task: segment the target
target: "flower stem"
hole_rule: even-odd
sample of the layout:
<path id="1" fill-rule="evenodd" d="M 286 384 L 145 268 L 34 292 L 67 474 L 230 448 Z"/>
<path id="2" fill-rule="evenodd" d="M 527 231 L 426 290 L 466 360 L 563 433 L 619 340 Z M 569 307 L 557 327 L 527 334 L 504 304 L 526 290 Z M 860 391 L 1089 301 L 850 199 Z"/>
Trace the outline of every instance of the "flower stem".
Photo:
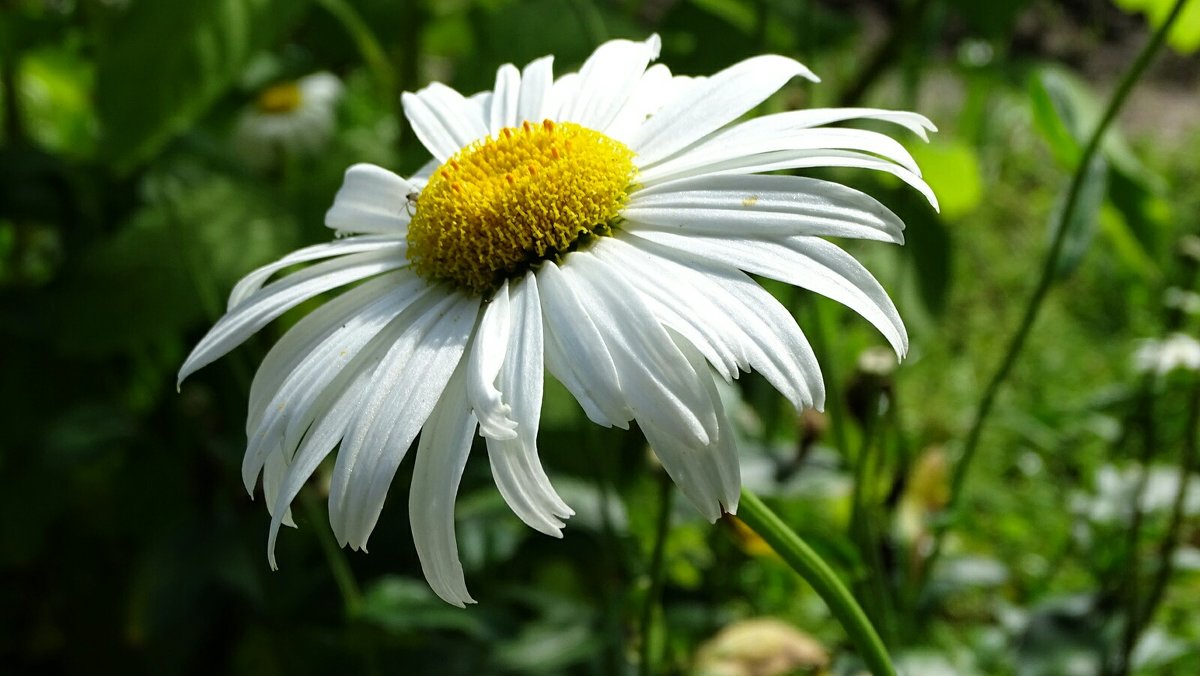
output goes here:
<path id="1" fill-rule="evenodd" d="M 390 99 L 397 95 L 397 81 L 394 70 L 381 44 L 368 24 L 351 4 L 345 0 L 318 0 L 318 4 L 337 20 L 351 37 L 368 67 L 372 72 L 385 94 Z"/>
<path id="2" fill-rule="evenodd" d="M 1131 656 L 1141 634 L 1150 623 L 1157 608 L 1161 602 L 1174 571 L 1174 558 L 1180 539 L 1190 480 L 1197 464 L 1197 435 L 1200 428 L 1200 382 L 1195 382 L 1189 397 L 1188 416 L 1185 429 L 1178 470 L 1179 485 L 1171 507 L 1170 520 L 1166 535 L 1160 544 L 1156 559 L 1159 564 L 1144 603 L 1139 604 L 1137 594 L 1131 597 L 1125 620 L 1125 629 L 1116 674 L 1128 674 L 1132 666 Z M 1140 489 L 1135 496 L 1135 505 L 1140 505 L 1142 494 Z M 1143 472 L 1150 471 L 1147 463 L 1143 468 Z"/>
<path id="3" fill-rule="evenodd" d="M 342 598 L 346 619 L 350 620 L 357 616 L 362 606 L 361 592 L 342 550 L 338 547 L 327 527 L 328 519 L 318 504 L 317 499 L 307 491 L 301 491 L 300 501 L 307 516 L 312 523 L 316 536 Z"/>
<path id="4" fill-rule="evenodd" d="M 1001 386 L 1007 378 L 1017 359 L 1055 279 L 1058 262 L 1065 241 L 1069 223 L 1073 218 L 1092 159 L 1098 152 L 1105 135 L 1135 85 L 1164 42 L 1167 33 L 1174 24 L 1187 0 L 1176 0 L 1170 13 L 1124 75 L 1112 95 L 1099 122 L 1087 141 L 1077 163 L 1069 188 L 1064 206 L 1058 217 L 1053 239 L 1044 261 L 1038 282 L 1027 304 L 1020 324 L 1011 339 L 999 366 L 986 387 L 963 446 L 963 451 L 953 470 L 947 513 L 953 514 L 962 496 L 962 489 L 971 463 L 975 455 L 983 428 Z M 925 569 L 927 573 L 932 570 L 940 553 L 946 526 L 953 520 L 946 520 L 938 531 Z"/>
<path id="5" fill-rule="evenodd" d="M 836 573 L 771 510 L 753 493 L 743 487 L 741 494 L 739 517 L 774 549 L 786 563 L 812 586 L 841 624 L 874 676 L 892 676 L 896 673 L 882 641 L 865 614 Z"/>
<path id="6" fill-rule="evenodd" d="M 664 470 L 659 475 L 659 498 L 655 537 L 649 567 L 649 584 L 643 606 L 641 620 L 639 674 L 649 676 L 654 673 L 655 654 L 653 649 L 652 632 L 655 610 L 659 604 L 664 575 L 664 562 L 665 546 L 670 523 L 672 496 L 672 482 Z"/>

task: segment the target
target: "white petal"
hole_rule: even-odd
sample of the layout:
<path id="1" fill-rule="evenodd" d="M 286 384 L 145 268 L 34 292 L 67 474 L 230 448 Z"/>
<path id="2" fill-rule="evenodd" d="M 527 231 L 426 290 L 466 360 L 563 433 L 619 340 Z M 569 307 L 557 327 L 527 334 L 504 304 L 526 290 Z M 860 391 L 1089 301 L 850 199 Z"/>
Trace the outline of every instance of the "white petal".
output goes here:
<path id="1" fill-rule="evenodd" d="M 668 67 L 662 64 L 654 64 L 645 70 L 635 89 L 610 123 L 603 130 L 605 134 L 619 141 L 626 142 L 646 120 L 651 115 L 661 108 L 664 102 L 670 100 L 671 93 L 676 90 L 673 86 L 674 79 Z"/>
<path id="2" fill-rule="evenodd" d="M 425 576 L 432 589 L 446 602 L 461 607 L 474 602 L 466 587 L 463 570 L 459 560 L 455 534 L 454 507 L 461 477 L 471 448 L 476 421 L 468 406 L 461 364 L 442 393 L 427 421 L 418 446 L 409 496 L 409 512 L 414 544 Z"/>
<path id="3" fill-rule="evenodd" d="M 419 189 L 407 180 L 383 168 L 369 164 L 355 164 L 346 171 L 343 183 L 335 197 L 333 206 L 326 213 L 325 222 L 328 227 L 343 232 L 391 234 L 403 237 L 410 221 L 412 207 L 406 197 Z"/>
<path id="4" fill-rule="evenodd" d="M 490 107 L 489 128 L 491 136 L 496 136 L 502 128 L 517 126 L 520 122 L 517 117 L 522 88 L 521 81 L 521 74 L 514 65 L 506 64 L 498 69 Z"/>
<path id="5" fill-rule="evenodd" d="M 859 168 L 889 173 L 920 192 L 935 210 L 939 209 L 938 200 L 932 189 L 920 176 L 897 164 L 862 152 L 837 150 L 784 150 L 750 155 L 737 155 L 716 162 L 701 161 L 692 165 L 679 165 L 670 175 L 661 175 L 656 179 L 647 183 L 641 176 L 643 186 L 656 189 L 674 184 L 676 180 L 687 179 L 703 175 L 752 174 L 794 169 L 817 168 Z"/>
<path id="6" fill-rule="evenodd" d="M 195 371 L 222 356 L 242 343 L 251 335 L 289 309 L 317 295 L 341 286 L 407 265 L 407 260 L 393 248 L 350 255 L 315 265 L 273 283 L 250 295 L 233 310 L 224 315 L 197 344 L 181 368 L 179 375 L 179 382 Z"/>
<path id="7" fill-rule="evenodd" d="M 790 401 L 797 410 L 807 406 L 824 407 L 824 387 L 819 365 L 809 343 L 786 308 L 740 270 L 633 237 L 621 236 L 605 239 L 602 246 L 592 247 L 597 254 L 626 271 L 631 282 L 636 284 L 641 277 L 645 294 L 660 294 L 663 305 L 679 309 L 673 316 L 669 311 L 659 315 L 667 326 L 687 337 L 687 326 L 726 353 L 732 354 L 741 368 L 758 372 Z M 699 348 L 703 344 L 689 340 Z"/>
<path id="8" fill-rule="evenodd" d="M 772 115 L 747 122 L 700 144 L 685 153 L 653 167 L 647 167 L 639 171 L 639 178 L 647 186 L 701 167 L 764 153 L 780 151 L 806 151 L 820 154 L 829 150 L 846 150 L 868 152 L 896 163 L 919 176 L 920 170 L 909 152 L 891 137 L 876 132 L 856 129 L 830 128 L 802 129 L 789 130 L 766 124 L 752 124 L 761 121 L 772 121 Z"/>
<path id="9" fill-rule="evenodd" d="M 363 548 L 379 516 L 396 470 L 462 357 L 479 310 L 479 298 L 456 293 L 445 296 L 431 307 L 410 306 L 403 314 L 412 314 L 412 325 L 395 342 L 372 376 L 372 387 L 362 401 L 360 411 L 346 430 L 334 469 L 329 498 L 331 524 L 338 541 L 355 549 Z"/>
<path id="10" fill-rule="evenodd" d="M 388 236 L 361 236 L 347 238 L 310 246 L 295 251 L 272 263 L 261 267 L 248 274 L 239 281 L 232 290 L 227 305 L 227 310 L 231 311 L 260 289 L 267 280 L 279 271 L 297 264 L 322 259 L 389 248 L 393 248 L 399 257 L 403 257 L 406 250 L 406 240 Z"/>
<path id="11" fill-rule="evenodd" d="M 567 282 L 561 269 L 551 261 L 545 261 L 536 274 L 542 301 L 546 368 L 567 388 L 580 404 L 588 418 L 602 426 L 627 428 L 627 422 L 633 418 L 633 413 L 624 402 L 613 358 L 596 326 L 573 289 Z"/>
<path id="12" fill-rule="evenodd" d="M 775 114 L 783 116 L 796 128 L 815 127 L 852 120 L 877 120 L 899 125 L 918 135 L 923 140 L 928 141 L 928 132 L 937 132 L 936 126 L 925 116 L 913 112 L 868 108 L 817 108 L 783 112 Z"/>
<path id="13" fill-rule="evenodd" d="M 630 221 L 622 227 L 630 230 L 643 227 L 671 232 L 757 237 L 778 237 L 792 235 L 846 237 L 902 243 L 904 225 L 901 219 L 872 197 L 860 191 L 833 182 L 797 176 L 725 175 L 706 175 L 676 181 L 634 193 L 622 216 Z"/>
<path id="14" fill-rule="evenodd" d="M 907 353 L 908 339 L 901 319 L 887 294 L 870 273 L 851 256 L 829 242 L 818 238 L 797 236 L 774 241 L 756 241 L 732 238 L 690 236 L 656 231 L 629 231 L 632 235 L 713 260 L 723 262 L 743 270 L 805 288 L 840 302 L 864 317 L 881 331 L 900 357 Z"/>
<path id="15" fill-rule="evenodd" d="M 443 163 L 465 146 L 488 135 L 487 124 L 481 113 L 479 105 L 469 101 L 456 91 L 436 81 L 414 94 L 406 92 L 402 96 L 403 108 L 415 133 L 434 157 Z"/>
<path id="16" fill-rule="evenodd" d="M 541 307 L 536 278 L 530 271 L 524 279 L 511 285 L 511 336 L 508 349 L 498 382 L 503 398 L 511 403 L 513 415 L 518 424 L 516 440 L 487 439 L 487 446 L 493 477 L 501 494 L 514 513 L 533 529 L 555 537 L 561 537 L 562 520 L 574 513 L 562 500 L 553 488 L 538 458 L 536 439 L 539 427 L 543 390 L 543 333 Z"/>
<path id="17" fill-rule="evenodd" d="M 524 121 L 539 122 L 546 117 L 544 110 L 553 84 L 553 56 L 545 56 L 530 63 L 522 70 L 520 86 L 520 95 L 516 119 L 517 126 Z"/>
<path id="18" fill-rule="evenodd" d="M 291 504 L 311 475 L 343 436 L 347 427 L 357 414 L 363 397 L 373 385 L 371 377 L 396 337 L 407 328 L 407 323 L 399 316 L 382 331 L 321 391 L 314 406 L 314 422 L 307 430 L 288 466 L 275 498 L 268 538 L 268 559 L 272 568 L 277 568 L 274 552 L 278 531 Z"/>
<path id="19" fill-rule="evenodd" d="M 639 166 L 646 166 L 665 158 L 733 121 L 759 104 L 794 77 L 801 76 L 816 81 L 816 77 L 800 63 L 782 56 L 764 55 L 740 62 L 687 89 L 681 96 L 667 103 L 644 124 L 630 140 L 631 147 L 638 155 Z"/>
<path id="20" fill-rule="evenodd" d="M 485 306 L 477 333 L 473 342 L 466 371 L 468 400 L 480 424 L 480 435 L 494 439 L 515 439 L 517 435 L 517 423 L 510 417 L 511 409 L 502 399 L 500 390 L 495 385 L 503 364 L 510 336 L 509 296 L 507 280 Z"/>
<path id="21" fill-rule="evenodd" d="M 269 512 L 272 516 L 278 497 L 280 488 L 288 469 L 288 462 L 286 454 L 281 449 L 269 455 L 263 471 L 263 484 L 264 500 Z M 282 525 L 295 528 L 297 526 L 293 519 L 289 507 L 281 518 Z"/>
<path id="22" fill-rule="evenodd" d="M 664 431 L 651 421 L 638 421 L 650 445 L 674 482 L 706 519 L 713 523 L 724 513 L 736 513 L 740 492 L 741 479 L 736 446 L 734 442 L 733 429 L 725 414 L 711 374 L 699 352 L 684 339 L 676 335 L 675 342 L 696 372 L 694 387 L 701 389 L 710 412 L 718 421 L 717 433 L 709 444 L 691 446 L 677 436 Z"/>
<path id="23" fill-rule="evenodd" d="M 657 321 L 639 293 L 608 265 L 586 251 L 566 255 L 562 268 L 563 275 L 579 296 L 590 300 L 587 311 L 609 349 L 616 367 L 622 395 L 639 422 L 652 422 L 660 429 L 686 443 L 706 444 L 716 436 L 716 419 L 703 406 L 703 392 L 695 386 L 696 373 Z"/>
<path id="24" fill-rule="evenodd" d="M 604 130 L 624 105 L 636 88 L 649 63 L 657 58 L 662 43 L 656 33 L 644 42 L 634 42 L 626 40 L 611 40 L 599 46 L 582 66 L 579 75 L 578 95 L 563 107 L 559 119 L 571 121 L 592 129 Z"/>
<path id="25" fill-rule="evenodd" d="M 426 282 L 405 270 L 367 283 L 347 293 L 311 314 L 289 332 L 268 354 L 260 368 L 251 387 L 250 411 L 247 422 L 248 447 L 242 465 L 243 479 L 250 491 L 268 454 L 281 448 L 289 459 L 308 428 L 327 409 L 320 406 L 326 390 L 381 331 L 385 330 L 404 309 L 429 291 Z M 344 300 L 348 305 L 346 310 L 334 308 L 328 316 L 323 312 Z"/>
<path id="26" fill-rule="evenodd" d="M 637 290 L 660 323 L 680 334 L 697 347 L 727 381 L 737 377 L 739 369 L 747 366 L 743 352 L 726 337 L 736 333 L 736 327 L 731 326 L 725 312 L 708 297 L 698 292 L 692 284 L 692 273 L 673 262 L 654 257 L 616 237 L 606 237 L 595 243 L 588 251 L 613 267 L 631 285 Z"/>
<path id="27" fill-rule="evenodd" d="M 542 111 L 543 117 L 551 119 L 561 119 L 564 108 L 572 103 L 579 93 L 580 78 L 578 73 L 568 73 L 558 78 L 553 84 L 548 94 Z M 535 124 L 538 120 L 532 120 Z"/>

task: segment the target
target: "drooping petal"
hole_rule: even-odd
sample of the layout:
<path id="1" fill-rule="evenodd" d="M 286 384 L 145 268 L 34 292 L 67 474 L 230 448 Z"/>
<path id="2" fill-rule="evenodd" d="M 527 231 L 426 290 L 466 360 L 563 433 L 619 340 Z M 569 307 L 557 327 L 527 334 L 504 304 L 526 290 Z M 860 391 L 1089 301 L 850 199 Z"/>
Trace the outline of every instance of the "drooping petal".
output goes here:
<path id="1" fill-rule="evenodd" d="M 716 436 L 716 418 L 705 409 L 701 391 L 695 385 L 695 371 L 658 322 L 637 291 L 607 265 L 588 253 L 575 252 L 566 256 L 561 269 L 564 278 L 580 297 L 587 296 L 590 301 L 586 310 L 608 348 L 616 367 L 622 396 L 639 423 L 650 422 L 663 431 L 680 439 L 682 443 L 705 445 Z"/>
<path id="2" fill-rule="evenodd" d="M 479 422 L 481 436 L 493 439 L 515 439 L 517 435 L 517 424 L 511 417 L 511 408 L 503 399 L 496 383 L 504 362 L 510 336 L 509 282 L 505 281 L 484 308 L 476 338 L 473 343 L 466 369 L 466 381 L 468 400 Z"/>
<path id="3" fill-rule="evenodd" d="M 543 309 L 545 360 L 546 367 L 572 394 L 592 421 L 603 426 L 625 428 L 634 415 L 623 399 L 613 358 L 595 325 L 559 267 L 551 261 L 545 261 L 537 274 Z"/>
<path id="4" fill-rule="evenodd" d="M 330 521 L 338 541 L 355 549 L 363 548 L 379 516 L 396 470 L 462 357 L 479 311 L 480 299 L 455 292 L 445 296 L 431 307 L 409 308 L 414 311 L 412 326 L 398 337 L 373 375 L 373 387 L 361 401 L 360 410 L 347 429 L 335 463 L 329 498 Z"/>
<path id="5" fill-rule="evenodd" d="M 904 222 L 874 198 L 862 192 L 833 182 L 797 176 L 727 175 L 706 175 L 676 181 L 636 192 L 621 215 L 629 221 L 625 229 L 645 228 L 674 232 L 737 236 L 756 238 L 798 235 L 844 237 L 902 243 Z"/>
<path id="6" fill-rule="evenodd" d="M 583 65 L 579 73 L 578 93 L 574 100 L 566 103 L 561 110 L 559 119 L 574 122 L 593 129 L 603 130 L 609 125 L 636 89 L 649 63 L 658 57 L 661 44 L 659 36 L 655 34 L 645 41 L 611 40 L 598 47 Z"/>
<path id="7" fill-rule="evenodd" d="M 731 237 L 695 236 L 646 230 L 630 231 L 632 235 L 713 260 L 723 262 L 753 274 L 757 274 L 810 290 L 842 303 L 864 317 L 880 331 L 901 357 L 907 352 L 908 339 L 902 320 L 888 295 L 875 279 L 858 261 L 835 245 L 819 238 L 798 236 L 768 241 L 757 241 Z"/>
<path id="8" fill-rule="evenodd" d="M 282 449 L 278 449 L 274 452 L 270 453 L 263 470 L 263 485 L 264 501 L 267 506 L 268 513 L 273 516 L 280 489 L 288 469 L 287 455 Z M 292 517 L 289 507 L 281 517 L 282 525 L 295 528 L 297 526 Z"/>
<path id="9" fill-rule="evenodd" d="M 736 513 L 741 485 L 740 470 L 732 426 L 726 416 L 712 377 L 704 359 L 696 349 L 680 336 L 676 335 L 673 340 L 695 372 L 693 386 L 701 390 L 707 410 L 718 422 L 717 432 L 707 444 L 694 445 L 661 428 L 652 421 L 637 421 L 651 447 L 674 482 L 703 516 L 713 523 L 724 513 Z"/>
<path id="10" fill-rule="evenodd" d="M 503 127 L 516 127 L 522 121 L 517 118 L 522 88 L 520 71 L 511 64 L 506 64 L 498 69 L 489 110 L 489 131 L 492 136 L 497 135 Z"/>
<path id="11" fill-rule="evenodd" d="M 526 121 L 537 122 L 545 117 L 544 111 L 553 83 L 553 56 L 547 56 L 532 61 L 521 71 L 520 94 L 516 118 L 516 124 Z"/>
<path id="12" fill-rule="evenodd" d="M 476 422 L 467 401 L 463 367 L 461 363 L 446 385 L 428 418 L 418 446 L 409 495 L 409 512 L 414 544 L 425 576 L 431 587 L 443 600 L 460 608 L 474 602 L 466 587 L 462 566 L 459 560 L 455 534 L 454 507 L 460 481 L 472 444 Z"/>
<path id="13" fill-rule="evenodd" d="M 333 206 L 326 213 L 325 222 L 328 227 L 341 232 L 390 234 L 402 238 L 406 232 L 412 213 L 412 207 L 408 200 L 408 195 L 417 191 L 417 187 L 398 175 L 375 165 L 360 163 L 352 166 L 346 171 L 343 183 L 335 197 Z"/>
<path id="14" fill-rule="evenodd" d="M 801 64 L 789 58 L 775 55 L 765 55 L 745 60 L 691 86 L 678 97 L 664 105 L 630 138 L 630 147 L 637 153 L 639 165 L 644 167 L 664 159 L 733 121 L 759 104 L 794 77 L 801 76 L 817 82 L 817 77 Z"/>
<path id="15" fill-rule="evenodd" d="M 289 459 L 306 431 L 324 411 L 318 404 L 337 377 L 378 334 L 410 304 L 430 292 L 425 281 L 406 271 L 399 271 L 364 284 L 323 306 L 300 322 L 275 345 L 264 360 L 252 384 L 247 429 L 248 446 L 242 465 L 243 480 L 250 491 L 268 454 L 280 448 Z"/>
<path id="16" fill-rule="evenodd" d="M 552 486 L 538 458 L 536 440 L 539 427 L 543 388 L 543 332 L 541 304 L 535 273 L 529 272 L 510 287 L 511 332 L 508 338 L 508 348 L 497 384 L 504 400 L 511 404 L 513 417 L 517 422 L 517 438 L 509 440 L 487 439 L 487 447 L 493 477 L 501 494 L 514 513 L 533 529 L 560 538 L 563 521 L 574 513 L 562 500 Z"/>
<path id="17" fill-rule="evenodd" d="M 739 368 L 758 372 L 790 401 L 797 410 L 810 406 L 820 409 L 824 403 L 824 387 L 820 369 L 811 347 L 788 310 L 777 300 L 740 270 L 634 237 L 621 236 L 606 239 L 591 250 L 626 273 L 630 282 L 639 288 L 647 298 L 660 298 L 656 314 L 666 326 L 686 337 L 697 334 L 725 353 L 733 355 Z M 687 338 L 704 353 L 703 343 Z"/>
<path id="18" fill-rule="evenodd" d="M 442 163 L 467 145 L 488 135 L 488 126 L 479 105 L 471 102 L 451 88 L 435 82 L 414 94 L 407 92 L 402 95 L 403 108 L 414 132 L 434 157 Z"/>
<path id="19" fill-rule="evenodd" d="M 316 469 L 343 436 L 347 428 L 360 411 L 360 404 L 373 386 L 373 375 L 395 341 L 411 327 L 412 313 L 402 312 L 371 340 L 333 379 L 329 384 L 317 393 L 317 400 L 313 405 L 313 422 L 304 433 L 302 440 L 287 466 L 285 474 L 277 489 L 269 531 L 267 553 L 271 568 L 277 568 L 274 552 L 278 531 L 291 504 Z"/>
<path id="20" fill-rule="evenodd" d="M 181 368 L 178 379 L 180 383 L 189 375 L 232 350 L 268 323 L 289 309 L 321 293 L 407 265 L 407 261 L 402 254 L 397 256 L 395 246 L 384 249 L 349 255 L 314 265 L 266 286 L 247 297 L 217 322 L 195 347 Z"/>

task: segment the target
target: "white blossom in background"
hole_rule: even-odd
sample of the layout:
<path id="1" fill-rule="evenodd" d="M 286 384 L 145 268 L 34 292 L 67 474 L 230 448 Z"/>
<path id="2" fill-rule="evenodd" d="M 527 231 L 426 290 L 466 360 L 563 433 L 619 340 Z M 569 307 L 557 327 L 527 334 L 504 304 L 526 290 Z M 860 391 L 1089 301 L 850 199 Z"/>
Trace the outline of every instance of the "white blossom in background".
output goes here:
<path id="1" fill-rule="evenodd" d="M 873 324 L 901 357 L 909 342 L 896 307 L 871 273 L 827 237 L 902 243 L 903 222 L 863 192 L 827 181 L 762 172 L 820 167 L 853 167 L 890 173 L 935 201 L 910 154 L 887 134 L 834 125 L 855 119 L 892 123 L 924 138 L 934 125 L 915 113 L 862 108 L 798 110 L 740 119 L 795 77 L 817 81 L 807 68 L 786 56 L 755 56 L 708 77 L 678 77 L 657 59 L 659 38 L 640 42 L 616 40 L 601 45 L 578 71 L 554 77 L 551 57 L 499 68 L 493 90 L 466 97 L 439 82 L 402 97 L 406 117 L 433 159 L 410 179 L 369 164 L 350 167 L 325 223 L 344 237 L 297 251 L 248 275 L 232 291 L 227 312 L 198 344 L 181 369 L 180 380 L 231 350 L 285 311 L 327 291 L 355 284 L 293 326 L 266 356 L 251 386 L 243 478 L 252 492 L 260 474 L 272 519 L 268 549 L 273 566 L 277 529 L 290 522 L 289 507 L 316 468 L 337 447 L 329 498 L 330 523 L 339 543 L 361 550 L 374 529 L 398 466 L 420 432 L 408 502 L 414 543 L 428 581 L 441 598 L 456 605 L 470 603 L 455 539 L 454 502 L 475 433 L 483 437 L 496 486 L 518 518 L 542 533 L 558 537 L 572 511 L 556 492 L 540 463 L 536 446 L 546 371 L 562 382 L 595 424 L 625 428 L 635 420 L 663 466 L 691 503 L 710 521 L 737 510 L 741 480 L 734 434 L 714 381 L 755 369 L 798 409 L 824 406 L 823 378 L 809 343 L 788 310 L 749 275 L 781 280 L 841 302 Z M 314 264 L 271 282 L 276 274 L 304 263 Z"/>
<path id="2" fill-rule="evenodd" d="M 335 75 L 325 72 L 311 74 L 294 81 L 279 83 L 263 90 L 255 101 L 240 114 L 234 132 L 234 141 L 238 154 L 253 168 L 264 169 L 276 166 L 288 155 L 305 156 L 315 155 L 327 145 L 335 128 L 336 118 L 336 105 L 343 92 L 343 84 Z"/>
<path id="3" fill-rule="evenodd" d="M 1089 493 L 1077 493 L 1072 500 L 1072 507 L 1074 512 L 1097 524 L 1118 524 L 1128 522 L 1131 517 L 1134 505 L 1138 503 L 1141 513 L 1152 514 L 1168 512 L 1172 507 L 1180 488 L 1180 475 L 1178 468 L 1166 465 L 1151 466 L 1146 474 L 1146 482 L 1139 501 L 1136 496 L 1143 471 L 1140 465 L 1121 466 L 1105 465 L 1096 470 L 1094 490 Z M 1194 476 L 1188 477 L 1188 493 L 1184 507 L 1184 514 L 1189 516 L 1200 514 L 1200 477 Z"/>
<path id="4" fill-rule="evenodd" d="M 1176 369 L 1200 370 L 1200 342 L 1190 336 L 1180 333 L 1174 333 L 1162 339 L 1147 339 L 1140 341 L 1133 355 L 1134 368 L 1139 372 L 1164 375 Z"/>

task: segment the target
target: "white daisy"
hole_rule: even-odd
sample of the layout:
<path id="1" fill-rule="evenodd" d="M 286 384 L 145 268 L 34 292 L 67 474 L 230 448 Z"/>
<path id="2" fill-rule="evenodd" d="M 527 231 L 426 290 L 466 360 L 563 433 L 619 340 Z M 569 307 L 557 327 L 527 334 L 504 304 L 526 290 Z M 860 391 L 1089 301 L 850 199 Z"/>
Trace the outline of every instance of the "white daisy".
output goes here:
<path id="1" fill-rule="evenodd" d="M 325 220 L 330 228 L 355 235 L 299 250 L 250 274 L 233 289 L 227 312 L 189 355 L 180 379 L 221 356 L 288 309 L 334 288 L 358 284 L 301 320 L 268 353 L 251 387 L 243 474 L 250 491 L 261 473 L 271 521 L 269 551 L 296 495 L 324 458 L 338 446 L 329 499 L 330 523 L 341 545 L 364 549 L 398 466 L 420 431 L 409 503 L 414 542 L 429 583 L 443 599 L 458 606 L 469 602 L 454 535 L 454 500 L 475 432 L 484 437 L 495 484 L 518 517 L 540 532 L 558 537 L 572 511 L 556 494 L 540 464 L 536 447 L 545 370 L 563 383 L 595 424 L 625 428 L 634 420 L 681 491 L 709 521 L 737 508 L 741 478 L 732 431 L 712 374 L 730 381 L 743 370 L 757 370 L 798 409 L 824 406 L 821 372 L 807 340 L 788 311 L 746 273 L 782 280 L 842 302 L 878 327 L 899 356 L 907 351 L 906 331 L 888 295 L 864 267 L 824 236 L 902 242 L 902 222 L 875 198 L 824 180 L 758 172 L 813 167 L 858 167 L 889 172 L 934 199 L 911 157 L 897 141 L 877 132 L 827 126 L 850 119 L 892 122 L 923 136 L 934 125 L 914 113 L 867 109 L 820 109 L 785 112 L 739 122 L 740 118 L 796 76 L 817 80 L 806 67 L 782 55 L 753 57 L 707 78 L 678 77 L 658 64 L 659 38 L 643 42 L 614 40 L 599 47 L 577 72 L 553 78 L 551 57 L 499 68 L 493 90 L 466 98 L 439 82 L 402 98 L 407 119 L 434 159 L 409 180 L 373 165 L 352 166 Z M 284 268 L 320 260 L 310 267 L 263 285 Z"/>
<path id="2" fill-rule="evenodd" d="M 337 77 L 329 73 L 319 72 L 291 81 L 276 84 L 263 90 L 255 102 L 240 114 L 234 133 L 234 140 L 237 151 L 247 163 L 256 168 L 262 169 L 277 165 L 285 154 L 313 155 L 326 145 L 335 127 L 335 106 L 343 91 L 343 85 Z"/>
<path id="3" fill-rule="evenodd" d="M 1177 369 L 1200 371 L 1200 341 L 1183 333 L 1174 333 L 1162 339 L 1142 339 L 1133 355 L 1134 369 L 1142 373 L 1155 373 L 1161 376 Z"/>

